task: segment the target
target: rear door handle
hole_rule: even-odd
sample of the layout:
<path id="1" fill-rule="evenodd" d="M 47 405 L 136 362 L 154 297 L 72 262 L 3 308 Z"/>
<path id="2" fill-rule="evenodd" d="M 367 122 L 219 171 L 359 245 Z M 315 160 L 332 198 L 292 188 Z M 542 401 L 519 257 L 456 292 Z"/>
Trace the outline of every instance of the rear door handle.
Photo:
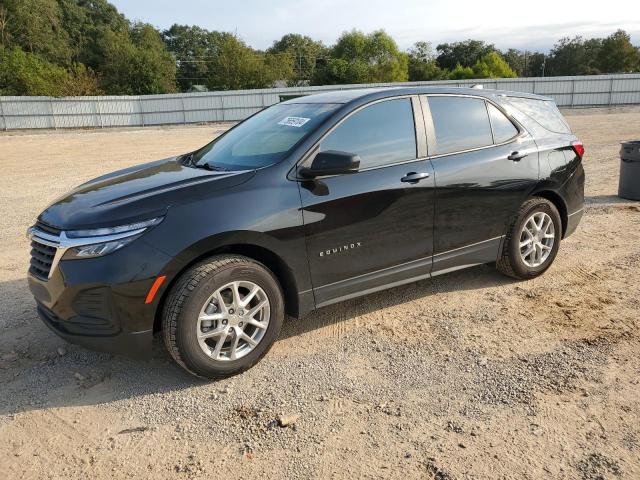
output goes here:
<path id="1" fill-rule="evenodd" d="M 430 176 L 430 174 L 426 172 L 422 172 L 418 173 L 416 172 L 409 172 L 407 175 L 401 178 L 401 181 L 407 183 L 416 183 Z"/>
<path id="2" fill-rule="evenodd" d="M 519 161 L 523 158 L 527 156 L 527 153 L 517 151 L 513 151 L 507 158 L 510 160 L 515 161 Z"/>

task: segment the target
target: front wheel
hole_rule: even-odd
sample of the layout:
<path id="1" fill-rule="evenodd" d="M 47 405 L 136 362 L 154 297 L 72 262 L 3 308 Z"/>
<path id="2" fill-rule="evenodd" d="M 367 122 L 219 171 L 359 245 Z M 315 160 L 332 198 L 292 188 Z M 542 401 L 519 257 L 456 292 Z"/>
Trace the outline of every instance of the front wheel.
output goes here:
<path id="1" fill-rule="evenodd" d="M 509 276 L 520 279 L 530 279 L 539 276 L 551 266 L 557 254 L 562 236 L 562 222 L 558 211 L 554 204 L 543 198 L 535 197 L 524 202 L 519 210 L 510 223 L 503 245 L 503 250 L 496 266 L 499 271 Z"/>
<path id="2" fill-rule="evenodd" d="M 226 255 L 214 257 L 189 269 L 178 281 L 169 294 L 163 316 L 163 336 L 168 350 L 176 362 L 192 374 L 211 379 L 228 377 L 239 373 L 251 367 L 265 355 L 277 338 L 284 318 L 283 296 L 279 284 L 271 272 L 261 264 L 243 256 Z"/>

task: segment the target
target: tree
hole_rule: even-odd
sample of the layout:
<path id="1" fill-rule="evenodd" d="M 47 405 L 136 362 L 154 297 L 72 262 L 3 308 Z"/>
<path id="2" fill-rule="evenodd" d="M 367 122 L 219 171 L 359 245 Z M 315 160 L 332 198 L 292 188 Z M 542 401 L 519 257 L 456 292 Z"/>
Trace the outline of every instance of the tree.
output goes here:
<path id="1" fill-rule="evenodd" d="M 43 59 L 57 64 L 70 65 L 72 58 L 72 51 L 69 44 L 69 37 L 63 26 L 61 10 L 56 0 L 2 0 L 3 20 L 2 45 L 6 47 L 18 46 L 25 52 L 37 54 Z"/>
<path id="2" fill-rule="evenodd" d="M 472 67 L 480 58 L 497 49 L 491 44 L 487 44 L 483 41 L 469 39 L 461 42 L 447 43 L 439 44 L 436 48 L 438 55 L 436 59 L 440 68 L 452 70 L 459 64 L 463 67 Z"/>
<path id="3" fill-rule="evenodd" d="M 381 30 L 367 34 L 355 30 L 343 33 L 331 51 L 331 59 L 320 69 L 316 73 L 314 83 L 319 84 L 399 82 L 408 80 L 408 55 L 399 50 L 394 40 L 387 34 Z"/>
<path id="4" fill-rule="evenodd" d="M 597 56 L 597 64 L 600 71 L 604 73 L 616 73 L 631 72 L 640 69 L 640 53 L 639 49 L 631 44 L 630 37 L 624 30 L 618 30 L 603 40 Z"/>
<path id="5" fill-rule="evenodd" d="M 213 59 L 211 65 L 210 75 L 207 81 L 207 87 L 212 90 L 229 90 L 271 87 L 278 80 L 289 78 L 293 75 L 293 69 L 292 60 L 287 56 L 272 55 L 254 51 L 241 40 L 232 35 L 227 35 L 221 40 L 217 54 Z"/>
<path id="6" fill-rule="evenodd" d="M 199 27 L 174 24 L 171 28 L 163 32 L 163 38 L 168 50 L 173 54 L 176 60 L 178 72 L 178 83 L 182 91 L 189 90 L 193 85 L 205 84 L 213 74 L 211 66 L 215 58 L 219 53 L 221 44 L 226 37 L 233 36 L 228 33 L 207 30 Z"/>
<path id="7" fill-rule="evenodd" d="M 494 51 L 487 54 L 477 61 L 473 67 L 473 71 L 476 78 L 513 78 L 517 76 L 515 72 L 511 69 L 509 65 L 498 53 Z"/>
<path id="8" fill-rule="evenodd" d="M 120 14 L 115 7 L 105 0 L 58 0 L 61 8 L 64 28 L 68 34 L 73 53 L 73 60 L 84 64 L 96 71 L 100 71 L 105 63 L 106 32 L 125 34 L 130 30 L 130 24 L 124 15 Z"/>
<path id="9" fill-rule="evenodd" d="M 288 79 L 289 85 L 294 86 L 302 85 L 309 82 L 313 79 L 318 59 L 328 54 L 328 50 L 320 41 L 315 41 L 309 37 L 298 34 L 286 34 L 280 40 L 274 41 L 273 45 L 267 50 L 267 54 L 278 55 L 289 55 L 293 64 L 294 75 Z"/>
<path id="10" fill-rule="evenodd" d="M 35 54 L 24 52 L 19 46 L 10 48 L 0 48 L 0 95 L 64 96 L 77 95 L 95 95 L 100 93 L 95 75 L 82 64 L 74 64 L 68 69 L 53 64 Z"/>
<path id="11" fill-rule="evenodd" d="M 580 35 L 573 38 L 564 37 L 556 43 L 551 51 L 546 64 L 546 74 L 551 76 L 566 75 L 583 75 L 600 73 L 597 64 L 598 53 L 601 48 L 602 43 L 602 39 L 592 39 L 585 41 Z"/>
<path id="12" fill-rule="evenodd" d="M 105 60 L 102 72 L 101 82 L 109 93 L 130 95 L 166 93 L 176 91 L 175 77 L 176 71 L 176 65 L 173 57 L 166 49 L 158 31 L 148 24 L 137 23 L 133 25 L 130 32 L 118 33 L 108 30 L 104 31 L 105 51 Z"/>
<path id="13" fill-rule="evenodd" d="M 500 53 L 504 59 L 512 70 L 519 76 L 525 76 L 526 67 L 527 59 L 527 54 L 530 52 L 522 51 L 514 48 L 510 48 L 505 52 Z"/>
<path id="14" fill-rule="evenodd" d="M 408 62 L 408 77 L 410 81 L 419 81 L 440 80 L 446 77 L 446 73 L 437 64 L 433 50 L 430 43 L 421 41 L 416 43 L 409 51 Z"/>
<path id="15" fill-rule="evenodd" d="M 448 73 L 448 78 L 453 80 L 468 79 L 472 79 L 476 78 L 476 74 L 471 67 L 464 67 L 458 63 L 453 70 Z"/>

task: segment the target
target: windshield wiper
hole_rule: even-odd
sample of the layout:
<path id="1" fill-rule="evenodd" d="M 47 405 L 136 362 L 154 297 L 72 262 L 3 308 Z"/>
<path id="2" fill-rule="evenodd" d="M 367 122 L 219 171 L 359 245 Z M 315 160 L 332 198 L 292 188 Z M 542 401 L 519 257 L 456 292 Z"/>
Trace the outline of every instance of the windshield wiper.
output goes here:
<path id="1" fill-rule="evenodd" d="M 184 155 L 180 158 L 180 162 L 184 164 L 185 165 L 193 165 L 193 160 L 195 151 Z"/>
<path id="2" fill-rule="evenodd" d="M 210 163 L 202 163 L 204 164 L 199 164 L 193 165 L 199 168 L 203 168 L 211 171 L 215 171 L 226 172 L 231 171 L 227 168 L 226 168 Z"/>

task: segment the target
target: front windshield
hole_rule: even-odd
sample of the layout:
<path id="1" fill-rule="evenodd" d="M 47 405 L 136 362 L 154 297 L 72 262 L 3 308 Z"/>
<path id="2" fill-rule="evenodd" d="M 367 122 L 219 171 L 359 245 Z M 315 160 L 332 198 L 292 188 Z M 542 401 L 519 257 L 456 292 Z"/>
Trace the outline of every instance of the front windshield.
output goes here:
<path id="1" fill-rule="evenodd" d="M 281 161 L 304 138 L 341 105 L 338 104 L 277 104 L 258 113 L 230 131 L 194 153 L 192 163 L 197 166 L 229 170 L 249 170 L 267 166 Z"/>

